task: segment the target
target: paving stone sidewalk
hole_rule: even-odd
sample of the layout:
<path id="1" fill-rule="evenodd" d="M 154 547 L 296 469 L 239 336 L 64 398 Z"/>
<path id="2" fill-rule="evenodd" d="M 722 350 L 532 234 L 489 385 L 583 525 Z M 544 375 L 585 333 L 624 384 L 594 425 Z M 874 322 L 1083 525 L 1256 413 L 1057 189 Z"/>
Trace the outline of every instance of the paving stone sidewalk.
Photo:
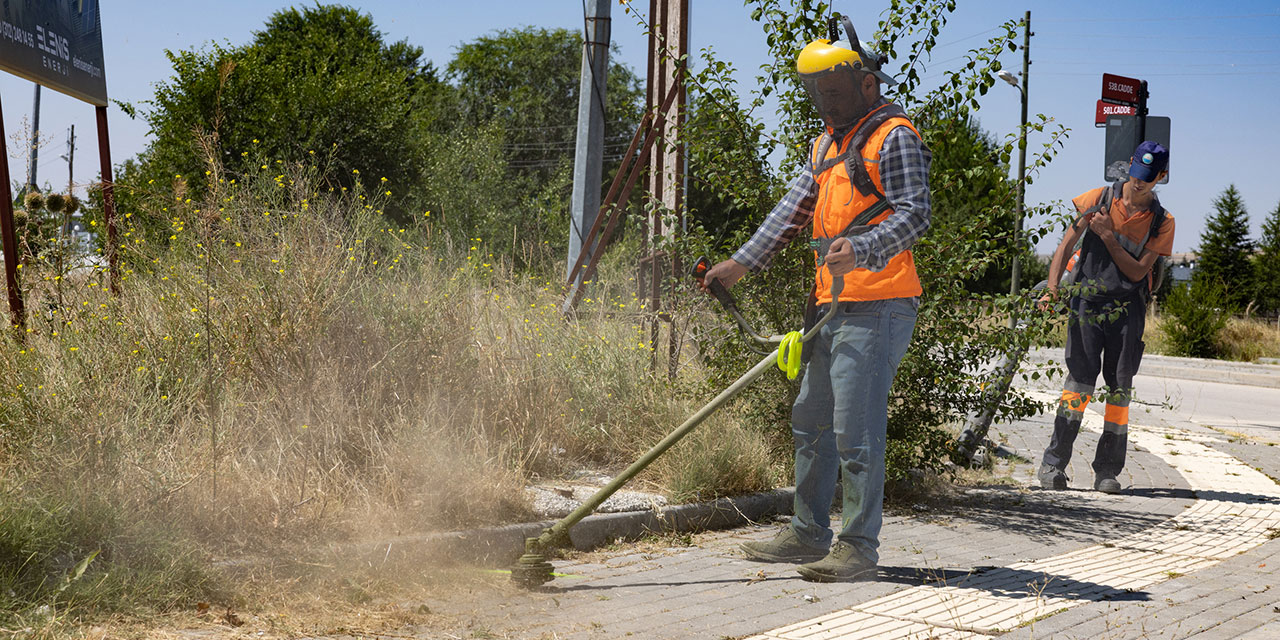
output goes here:
<path id="1" fill-rule="evenodd" d="M 1079 552 L 1104 554 L 1111 540 L 1136 539 L 1162 528 L 1189 540 L 1219 525 L 1177 520 L 1209 503 L 1188 484 L 1187 476 L 1169 463 L 1176 450 L 1157 455 L 1142 446 L 1131 447 L 1120 496 L 1093 492 L 1090 464 L 1098 435 L 1082 431 L 1070 469 L 1071 491 L 1046 491 L 1032 484 L 1036 462 L 1051 430 L 1051 415 L 993 428 L 993 434 L 1018 455 L 1001 460 L 996 470 L 1010 479 L 1004 484 L 965 491 L 943 504 L 913 504 L 885 517 L 879 581 L 850 584 L 816 584 L 801 580 L 791 565 L 748 562 L 736 548 L 742 541 L 772 538 L 780 524 L 769 523 L 586 554 L 555 562 L 559 577 L 537 592 L 523 592 L 495 579 L 491 591 L 472 590 L 464 600 L 426 603 L 434 610 L 468 616 L 484 638 L 852 638 L 871 637 L 1152 638 L 1280 638 L 1280 529 L 1255 535 L 1244 553 L 1162 569 L 1160 549 L 1150 551 L 1151 566 L 1144 579 L 1126 583 L 1134 574 L 1093 581 L 1033 569 L 1040 563 Z M 808 624 L 845 610 L 896 595 L 906 599 L 915 589 L 927 594 L 958 592 L 979 593 L 978 601 L 1026 604 L 1007 626 L 970 627 L 964 611 L 919 612 L 939 625 L 924 628 L 887 608 L 883 619 L 899 622 L 902 630 L 878 636 L 864 629 Z M 1246 461 L 1247 466 L 1280 470 L 1280 447 L 1248 447 L 1156 408 L 1133 412 L 1133 422 L 1169 429 L 1164 437 L 1145 442 L 1179 447 L 1185 435 Z M 1227 517 L 1254 507 L 1271 509 L 1275 499 L 1225 491 L 1212 495 Z M 404 632 L 423 638 L 441 637 L 429 629 L 411 629 Z M 1027 610 L 1048 612 L 1026 619 Z"/>

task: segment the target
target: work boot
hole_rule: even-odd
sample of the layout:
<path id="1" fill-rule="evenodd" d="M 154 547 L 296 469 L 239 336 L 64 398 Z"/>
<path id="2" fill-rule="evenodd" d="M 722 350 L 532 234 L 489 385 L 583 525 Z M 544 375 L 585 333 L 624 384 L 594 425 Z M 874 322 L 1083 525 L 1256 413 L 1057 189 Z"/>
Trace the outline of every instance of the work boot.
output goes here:
<path id="1" fill-rule="evenodd" d="M 1068 486 L 1069 479 L 1063 470 L 1057 468 L 1050 465 L 1042 465 L 1037 476 L 1043 489 L 1066 490 Z"/>
<path id="2" fill-rule="evenodd" d="M 874 579 L 877 574 L 877 565 L 863 557 L 853 546 L 837 540 L 827 555 L 820 560 L 799 566 L 798 571 L 805 580 L 817 582 L 851 582 Z"/>
<path id="3" fill-rule="evenodd" d="M 1119 482 L 1114 477 L 1100 476 L 1096 478 L 1094 488 L 1098 491 L 1110 494 L 1116 494 L 1121 492 L 1122 488 Z"/>
<path id="4" fill-rule="evenodd" d="M 813 547 L 803 543 L 795 533 L 791 526 L 786 526 L 773 540 L 758 542 L 747 542 L 739 545 L 749 559 L 757 561 L 782 563 L 814 561 L 823 558 L 826 553 L 826 549 L 819 547 Z"/>

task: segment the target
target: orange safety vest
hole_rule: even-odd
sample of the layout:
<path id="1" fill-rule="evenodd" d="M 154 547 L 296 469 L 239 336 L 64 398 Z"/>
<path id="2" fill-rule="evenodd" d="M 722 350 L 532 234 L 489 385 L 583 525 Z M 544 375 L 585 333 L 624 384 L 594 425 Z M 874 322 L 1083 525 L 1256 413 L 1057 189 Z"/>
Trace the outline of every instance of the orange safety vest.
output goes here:
<path id="1" fill-rule="evenodd" d="M 919 137 L 919 133 L 906 117 L 896 116 L 888 118 L 869 135 L 861 150 L 863 162 L 877 192 L 865 194 L 855 188 L 849 176 L 847 162 L 833 162 L 849 145 L 863 123 L 879 110 L 891 105 L 883 105 L 869 112 L 838 144 L 823 144 L 824 134 L 816 140 L 810 153 L 814 167 L 829 166 L 824 171 L 814 171 L 819 193 L 813 220 L 813 237 L 817 240 L 838 238 L 859 214 L 878 202 L 883 191 L 879 168 L 880 151 L 887 136 L 897 126 L 906 126 Z M 922 293 L 911 250 L 906 250 L 893 257 L 881 271 L 874 271 L 859 267 L 844 275 L 845 285 L 839 297 L 840 301 L 865 301 L 918 296 Z M 819 263 L 816 275 L 817 304 L 830 304 L 831 274 L 815 250 L 815 262 Z M 871 225 L 879 224 L 894 213 L 891 208 L 869 221 Z"/>

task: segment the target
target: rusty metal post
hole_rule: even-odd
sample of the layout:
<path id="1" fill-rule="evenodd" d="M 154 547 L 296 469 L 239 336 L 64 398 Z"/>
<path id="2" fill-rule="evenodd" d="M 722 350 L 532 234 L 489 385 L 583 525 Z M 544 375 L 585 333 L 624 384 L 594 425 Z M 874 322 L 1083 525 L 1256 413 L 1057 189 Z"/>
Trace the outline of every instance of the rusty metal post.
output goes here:
<path id="1" fill-rule="evenodd" d="M 105 106 L 96 106 L 102 187 L 104 221 L 107 231 L 106 255 L 108 260 L 110 289 L 113 294 L 119 295 L 119 271 L 117 259 L 117 237 L 114 192 L 107 120 L 107 110 Z"/>
<path id="2" fill-rule="evenodd" d="M 24 317 L 24 304 L 17 278 L 17 268 L 19 253 L 16 239 L 12 192 L 5 133 L 3 125 L 2 106 L 0 106 L 0 184 L 0 197 L 0 232 L 5 260 L 5 274 L 12 324 L 16 327 L 22 325 Z"/>
<path id="3" fill-rule="evenodd" d="M 680 138 L 685 116 L 687 97 L 681 61 L 688 52 L 688 28 L 689 0 L 650 0 L 650 42 L 648 76 L 648 109 L 660 109 L 658 99 L 674 90 L 678 98 L 664 111 L 665 121 L 658 132 L 659 149 L 649 158 L 648 201 L 653 207 L 644 229 L 644 254 L 641 261 L 639 282 L 646 284 L 641 292 L 642 298 L 647 298 L 649 311 L 654 319 L 650 331 L 650 343 L 654 348 L 652 365 L 657 366 L 663 314 L 662 297 L 662 281 L 667 273 L 678 274 L 681 268 L 676 259 L 660 250 L 660 243 L 673 237 L 684 228 L 684 148 Z M 674 326 L 668 326 L 667 347 L 669 375 L 674 375 L 679 355 Z M 677 220 L 669 227 L 665 226 L 662 217 L 664 211 L 674 212 Z"/>
<path id="4" fill-rule="evenodd" d="M 659 336 L 658 305 L 656 280 L 660 273 L 656 256 L 656 238 L 660 237 L 660 223 L 657 212 L 643 215 L 641 244 L 642 248 L 637 281 L 641 286 L 639 300 L 647 300 L 646 307 L 650 313 L 649 344 L 652 351 L 651 368 L 655 367 Z M 665 94 L 667 89 L 662 73 L 661 33 L 667 0 L 650 0 L 649 21 L 649 43 L 647 77 L 647 97 L 646 110 L 657 110 L 657 96 Z M 642 199 L 647 209 L 654 204 L 655 195 L 660 187 L 663 152 L 662 145 L 666 127 L 654 127 L 657 136 L 655 152 L 648 159 L 648 172 L 646 178 L 646 192 Z"/>
<path id="5" fill-rule="evenodd" d="M 660 125 L 664 118 L 660 113 L 656 118 L 647 113 L 633 139 L 631 147 L 624 156 L 623 163 L 616 174 L 608 196 L 601 208 L 601 212 L 587 237 L 587 244 L 597 243 L 601 247 L 606 246 L 620 220 L 625 216 L 625 204 L 629 199 L 631 191 L 647 162 L 657 136 L 656 125 Z M 601 251 L 582 253 L 569 275 L 566 285 L 568 292 L 561 312 L 567 313 L 574 309 L 583 292 L 587 282 L 594 275 Z M 668 94 L 663 104 L 667 105 L 676 99 L 675 92 Z M 639 149 L 639 153 L 627 168 L 634 149 Z M 583 260 L 589 256 L 589 260 L 584 265 Z M 579 270 L 583 276 L 578 279 Z M 625 175 L 625 186 L 622 181 Z"/>

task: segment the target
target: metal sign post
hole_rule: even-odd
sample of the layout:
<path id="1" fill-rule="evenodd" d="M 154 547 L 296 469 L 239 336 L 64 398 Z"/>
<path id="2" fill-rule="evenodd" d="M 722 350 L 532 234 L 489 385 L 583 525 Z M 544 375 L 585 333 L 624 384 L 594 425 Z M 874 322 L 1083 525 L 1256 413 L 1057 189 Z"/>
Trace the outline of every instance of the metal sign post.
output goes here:
<path id="1" fill-rule="evenodd" d="M 42 2 L 6 3 L 0 18 L 0 28 L 5 36 L 0 39 L 0 69 L 94 105 L 97 111 L 104 201 L 104 220 L 108 234 L 107 256 L 109 261 L 111 291 L 119 293 L 115 224 L 115 208 L 107 129 L 106 107 L 108 103 L 102 42 L 99 0 L 46 0 Z M 13 237 L 12 199 L 3 133 L 0 129 L 0 170 L 4 204 L 0 205 L 10 306 L 15 324 L 21 322 L 23 305 L 15 277 L 17 254 L 16 241 Z"/>
<path id="2" fill-rule="evenodd" d="M 1104 179 L 1108 181 L 1120 180 L 1127 176 L 1127 169 L 1134 149 L 1142 142 L 1148 140 L 1159 143 L 1168 148 L 1171 124 L 1168 117 L 1150 117 L 1147 105 L 1149 94 L 1147 81 L 1111 74 L 1103 74 L 1101 97 L 1096 106 L 1095 117 L 1095 126 L 1106 127 L 1106 138 L 1104 150 Z M 1161 183 L 1168 183 L 1168 176 Z"/>
<path id="3" fill-rule="evenodd" d="M 108 260 L 110 289 L 113 294 L 119 295 L 119 269 L 117 259 L 117 237 L 113 181 L 107 121 L 107 111 L 105 106 L 96 106 L 96 112 L 99 143 L 104 219 L 107 232 L 106 254 Z"/>
<path id="4" fill-rule="evenodd" d="M 0 186 L 0 235 L 3 245 L 6 283 L 12 322 L 14 326 L 19 326 L 23 323 L 24 305 L 17 279 L 18 250 L 15 231 L 13 204 L 5 131 L 3 126 L 2 107 L 0 105 Z"/>
<path id="5" fill-rule="evenodd" d="M 1144 119 L 1134 115 L 1114 116 L 1108 118 L 1106 124 L 1105 158 L 1104 163 L 1104 178 L 1109 182 L 1125 178 L 1128 174 L 1128 167 L 1135 149 L 1143 140 L 1150 140 L 1169 148 L 1170 142 L 1171 121 L 1169 117 L 1153 116 Z M 1160 184 L 1169 182 L 1167 176 Z M 1145 120 L 1145 131 L 1142 130 L 1143 120 Z"/>

